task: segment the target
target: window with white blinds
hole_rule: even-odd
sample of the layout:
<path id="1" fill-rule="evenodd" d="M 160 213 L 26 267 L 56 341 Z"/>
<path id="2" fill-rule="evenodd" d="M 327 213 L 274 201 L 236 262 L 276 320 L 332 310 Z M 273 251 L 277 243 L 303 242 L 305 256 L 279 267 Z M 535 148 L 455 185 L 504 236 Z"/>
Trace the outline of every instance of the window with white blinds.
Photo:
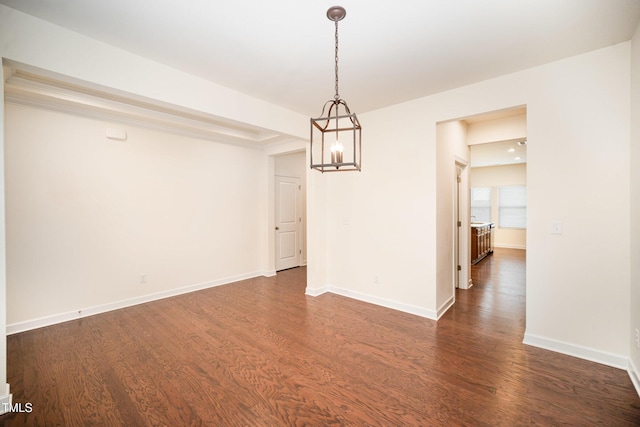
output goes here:
<path id="1" fill-rule="evenodd" d="M 491 209 L 492 191 L 491 187 L 472 187 L 471 190 L 471 202 L 470 202 L 472 222 L 491 222 Z"/>
<path id="2" fill-rule="evenodd" d="M 526 186 L 505 186 L 499 187 L 498 196 L 498 207 L 499 213 L 498 226 L 501 228 L 509 228 L 526 229 L 527 193 Z"/>

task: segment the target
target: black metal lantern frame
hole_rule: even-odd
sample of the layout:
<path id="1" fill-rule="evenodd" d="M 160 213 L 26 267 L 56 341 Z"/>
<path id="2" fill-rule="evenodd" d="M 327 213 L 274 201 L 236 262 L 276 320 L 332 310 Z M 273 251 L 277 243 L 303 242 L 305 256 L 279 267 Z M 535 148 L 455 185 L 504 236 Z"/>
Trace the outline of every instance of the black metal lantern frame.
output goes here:
<path id="1" fill-rule="evenodd" d="M 335 22 L 335 92 L 334 99 L 326 102 L 322 110 L 321 117 L 310 119 L 310 168 L 324 172 L 361 171 L 361 126 L 355 113 L 351 113 L 349 108 L 344 100 L 340 98 L 338 80 L 338 22 L 346 16 L 346 10 L 340 6 L 333 6 L 327 12 L 327 18 Z"/>

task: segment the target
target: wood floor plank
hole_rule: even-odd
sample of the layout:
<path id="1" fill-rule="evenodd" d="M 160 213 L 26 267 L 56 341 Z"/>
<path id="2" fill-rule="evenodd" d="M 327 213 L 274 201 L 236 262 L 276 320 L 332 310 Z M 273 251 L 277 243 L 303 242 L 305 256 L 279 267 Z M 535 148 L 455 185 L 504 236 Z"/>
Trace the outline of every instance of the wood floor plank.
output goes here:
<path id="1" fill-rule="evenodd" d="M 306 270 L 302 268 L 283 271 L 273 278 L 258 278 L 157 301 L 8 337 L 8 375 L 15 401 L 34 405 L 32 413 L 12 413 L 0 417 L 0 425 L 15 426 L 29 425 L 216 426 L 344 425 L 391 426 L 457 425 L 472 426 L 557 425 L 640 425 L 640 400 L 626 372 L 522 344 L 525 325 L 525 274 L 524 251 L 499 249 L 472 269 L 473 289 L 456 293 L 456 304 L 437 322 L 335 295 L 305 296 Z"/>

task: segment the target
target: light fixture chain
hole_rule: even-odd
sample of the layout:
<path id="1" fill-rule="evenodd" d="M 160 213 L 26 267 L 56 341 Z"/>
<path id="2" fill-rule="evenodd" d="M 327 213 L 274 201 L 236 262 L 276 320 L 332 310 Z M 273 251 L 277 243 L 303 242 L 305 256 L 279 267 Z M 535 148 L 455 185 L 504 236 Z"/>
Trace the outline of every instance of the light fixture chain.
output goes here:
<path id="1" fill-rule="evenodd" d="M 335 94 L 334 98 L 336 101 L 340 99 L 339 93 L 338 72 L 338 20 L 335 20 Z"/>

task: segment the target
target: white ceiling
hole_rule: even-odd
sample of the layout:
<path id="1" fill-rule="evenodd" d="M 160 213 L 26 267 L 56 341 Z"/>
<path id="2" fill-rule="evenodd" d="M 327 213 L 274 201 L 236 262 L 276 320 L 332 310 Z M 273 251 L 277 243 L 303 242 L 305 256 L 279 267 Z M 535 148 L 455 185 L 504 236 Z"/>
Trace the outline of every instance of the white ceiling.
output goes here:
<path id="1" fill-rule="evenodd" d="M 397 0 L 391 3 L 366 0 L 340 0 L 348 14 L 340 24 L 340 94 L 355 112 L 360 113 L 457 87 L 629 40 L 640 19 L 640 0 Z M 219 1 L 215 0 L 0 0 L 3 4 L 115 46 L 310 116 L 319 115 L 322 105 L 334 95 L 334 27 L 324 14 L 335 1 L 283 0 L 262 1 L 256 0 Z"/>
<path id="2" fill-rule="evenodd" d="M 515 140 L 473 145 L 469 146 L 470 152 L 470 167 L 500 166 L 525 163 L 527 162 L 526 138 Z"/>

